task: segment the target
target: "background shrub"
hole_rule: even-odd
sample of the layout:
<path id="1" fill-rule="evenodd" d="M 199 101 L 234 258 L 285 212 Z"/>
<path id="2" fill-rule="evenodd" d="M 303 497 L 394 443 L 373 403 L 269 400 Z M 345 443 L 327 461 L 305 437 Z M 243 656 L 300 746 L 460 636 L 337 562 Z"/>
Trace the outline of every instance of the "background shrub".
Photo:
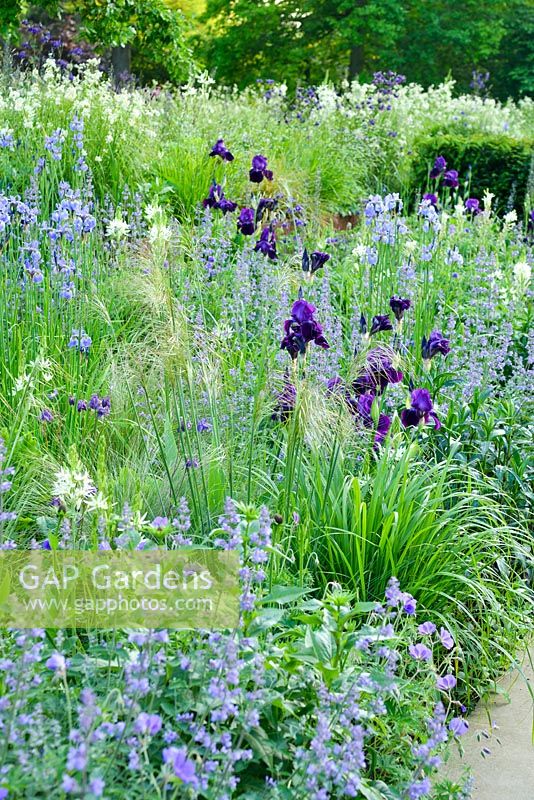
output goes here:
<path id="1" fill-rule="evenodd" d="M 460 178 L 460 187 L 464 196 L 471 196 L 481 198 L 487 189 L 495 194 L 493 205 L 499 213 L 514 208 L 522 214 L 527 202 L 529 180 L 534 156 L 534 142 L 530 140 L 520 141 L 504 135 L 487 135 L 482 132 L 468 135 L 435 134 L 423 137 L 416 145 L 416 155 L 413 162 L 411 186 L 415 193 L 429 185 L 428 173 L 437 155 L 442 155 L 446 158 L 448 167 L 458 170 Z"/>

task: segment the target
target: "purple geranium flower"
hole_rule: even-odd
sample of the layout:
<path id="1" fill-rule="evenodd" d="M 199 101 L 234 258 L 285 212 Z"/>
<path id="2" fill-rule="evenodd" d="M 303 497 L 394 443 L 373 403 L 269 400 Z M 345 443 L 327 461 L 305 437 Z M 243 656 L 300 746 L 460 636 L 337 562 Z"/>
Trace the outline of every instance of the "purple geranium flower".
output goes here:
<path id="1" fill-rule="evenodd" d="M 252 160 L 252 167 L 249 172 L 250 181 L 256 183 L 260 183 L 264 178 L 270 181 L 273 179 L 273 174 L 271 170 L 267 169 L 268 162 L 266 157 L 262 155 L 255 155 Z"/>
<path id="2" fill-rule="evenodd" d="M 254 210 L 251 208 L 243 207 L 240 212 L 237 224 L 238 231 L 245 235 L 252 235 L 255 231 L 255 225 Z"/>
<path id="3" fill-rule="evenodd" d="M 403 318 L 405 311 L 411 307 L 411 300 L 403 298 L 395 295 L 391 297 L 389 302 L 391 310 L 392 310 L 398 322 L 400 322 Z"/>
<path id="4" fill-rule="evenodd" d="M 455 687 L 457 683 L 455 676 L 451 674 L 446 675 L 441 677 L 438 677 L 437 682 L 437 689 L 444 691 L 449 691 Z"/>
<path id="5" fill-rule="evenodd" d="M 272 260 L 277 260 L 276 245 L 276 241 L 274 232 L 270 227 L 265 227 L 262 231 L 260 238 L 256 243 L 254 249 L 255 252 L 261 252 Z"/>
<path id="6" fill-rule="evenodd" d="M 230 162 L 234 160 L 233 154 L 225 147 L 223 139 L 218 139 L 216 143 L 209 154 L 210 157 L 214 157 L 218 156 L 224 161 Z"/>
<path id="7" fill-rule="evenodd" d="M 443 182 L 445 186 L 452 188 L 457 188 L 459 185 L 458 174 L 458 170 L 450 170 L 445 172 L 443 176 Z"/>
<path id="8" fill-rule="evenodd" d="M 426 361 L 430 360 L 439 353 L 445 356 L 450 352 L 450 343 L 448 339 L 446 339 L 440 331 L 435 330 L 430 333 L 428 340 L 424 335 L 421 344 L 421 350 L 422 358 Z"/>
<path id="9" fill-rule="evenodd" d="M 429 175 L 431 179 L 439 178 L 446 168 L 447 163 L 444 157 L 440 155 L 435 160 L 433 168 L 430 171 Z"/>
<path id="10" fill-rule="evenodd" d="M 475 215 L 481 213 L 480 205 L 480 201 L 476 198 L 468 198 L 465 202 L 465 207 L 466 211 Z"/>
<path id="11" fill-rule="evenodd" d="M 436 632 L 436 625 L 430 621 L 426 621 L 418 626 L 418 632 L 422 635 L 431 635 Z"/>
<path id="12" fill-rule="evenodd" d="M 195 771 L 195 765 L 193 761 L 187 758 L 187 752 L 185 747 L 178 748 L 173 746 L 173 747 L 164 748 L 162 753 L 164 763 L 170 765 L 173 771 L 174 775 L 186 784 L 197 785 L 198 781 Z"/>
<path id="13" fill-rule="evenodd" d="M 372 319 L 371 327 L 369 332 L 369 336 L 373 336 L 377 333 L 384 331 L 392 330 L 393 328 L 389 315 L 385 314 L 386 315 L 375 315 Z"/>
<path id="14" fill-rule="evenodd" d="M 467 721 L 463 718 L 459 717 L 455 717 L 451 719 L 449 725 L 449 729 L 454 735 L 458 737 L 464 735 L 469 729 L 469 725 Z"/>
<path id="15" fill-rule="evenodd" d="M 426 645 L 419 643 L 420 644 L 410 645 L 409 648 L 409 653 L 415 660 L 428 661 L 432 658 L 432 652 Z"/>
<path id="16" fill-rule="evenodd" d="M 436 414 L 433 410 L 433 404 L 428 390 L 420 388 L 414 390 L 411 394 L 411 407 L 401 412 L 401 421 L 404 427 L 417 427 L 423 420 L 426 425 L 432 418 L 436 429 L 440 428 L 441 424 Z"/>
<path id="17" fill-rule="evenodd" d="M 443 645 L 447 650 L 451 650 L 454 646 L 454 639 L 450 632 L 446 629 L 442 627 L 440 630 L 440 638 Z"/>

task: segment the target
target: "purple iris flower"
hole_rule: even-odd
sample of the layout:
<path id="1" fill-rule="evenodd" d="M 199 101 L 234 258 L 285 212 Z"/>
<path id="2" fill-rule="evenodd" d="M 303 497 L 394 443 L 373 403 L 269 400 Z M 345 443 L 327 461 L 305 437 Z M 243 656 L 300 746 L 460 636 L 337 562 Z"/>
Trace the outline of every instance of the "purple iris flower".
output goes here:
<path id="1" fill-rule="evenodd" d="M 430 171 L 429 175 L 431 179 L 439 178 L 446 168 L 447 163 L 444 157 L 440 155 L 435 160 L 433 168 Z"/>
<path id="2" fill-rule="evenodd" d="M 260 183 L 264 178 L 270 181 L 273 179 L 273 174 L 271 170 L 267 169 L 268 162 L 266 157 L 262 155 L 255 155 L 252 160 L 252 167 L 249 172 L 250 181 L 256 183 Z"/>
<path id="3" fill-rule="evenodd" d="M 225 147 L 223 139 L 218 139 L 216 143 L 209 154 L 210 157 L 215 157 L 217 156 L 221 158 L 221 160 L 230 162 L 234 160 L 233 154 Z"/>
<path id="4" fill-rule="evenodd" d="M 312 274 L 323 267 L 330 259 L 330 255 L 326 253 L 319 251 L 312 251 L 310 258 L 310 270 Z"/>
<path id="5" fill-rule="evenodd" d="M 293 305 L 291 313 L 291 319 L 287 319 L 284 323 L 284 336 L 281 342 L 281 349 L 286 349 L 290 355 L 292 359 L 296 359 L 299 354 L 305 355 L 308 344 L 313 341 L 317 345 L 323 349 L 328 349 L 329 345 L 324 336 L 322 327 L 314 318 L 316 307 L 302 299 L 298 299 Z"/>
<path id="6" fill-rule="evenodd" d="M 295 407 L 297 394 L 295 386 L 292 384 L 286 376 L 284 380 L 284 388 L 277 394 L 276 405 L 272 415 L 272 419 L 282 422 L 286 422 Z"/>
<path id="7" fill-rule="evenodd" d="M 411 394 L 411 408 L 402 410 L 401 415 L 401 421 L 404 427 L 417 427 L 423 420 L 426 425 L 432 418 L 436 431 L 442 426 L 436 414 L 433 410 L 433 404 L 428 390 L 420 388 L 414 390 Z"/>
<path id="8" fill-rule="evenodd" d="M 261 198 L 258 204 L 256 211 L 256 224 L 258 224 L 263 218 L 265 211 L 269 212 L 274 210 L 278 204 L 278 200 L 275 198 Z"/>
<path id="9" fill-rule="evenodd" d="M 392 330 L 393 328 L 389 315 L 376 315 L 372 318 L 372 322 L 371 327 L 369 332 L 369 336 L 372 336 L 377 333 L 384 331 Z"/>
<path id="10" fill-rule="evenodd" d="M 430 333 L 428 340 L 424 335 L 422 339 L 421 350 L 422 357 L 426 362 L 439 353 L 445 356 L 450 352 L 450 343 L 448 339 L 446 339 L 440 331 L 435 330 Z"/>
<path id="11" fill-rule="evenodd" d="M 443 178 L 443 182 L 445 186 L 452 188 L 457 188 L 459 185 L 458 174 L 458 170 L 450 170 L 445 172 Z"/>
<path id="12" fill-rule="evenodd" d="M 51 410 L 44 408 L 46 409 L 43 409 L 40 416 L 40 420 L 47 423 L 52 422 L 54 418 L 54 416 Z"/>
<path id="13" fill-rule="evenodd" d="M 400 322 L 403 318 L 405 311 L 409 309 L 411 305 L 411 301 L 409 299 L 405 299 L 395 295 L 390 298 L 389 304 L 398 322 Z"/>
<path id="14" fill-rule="evenodd" d="M 277 260 L 276 245 L 276 241 L 274 232 L 270 227 L 265 227 L 262 231 L 260 238 L 256 243 L 254 249 L 255 252 L 261 252 L 272 260 Z"/>
<path id="15" fill-rule="evenodd" d="M 374 428 L 375 424 L 372 417 L 372 406 L 376 396 L 370 394 L 364 394 L 359 396 L 356 407 L 365 427 Z M 386 414 L 380 414 L 377 424 L 375 437 L 374 441 L 375 445 L 381 444 L 388 432 L 391 425 L 391 420 Z"/>
<path id="16" fill-rule="evenodd" d="M 254 211 L 252 208 L 245 207 L 241 209 L 237 223 L 237 227 L 240 232 L 245 235 L 250 235 L 254 234 L 255 230 L 255 226 Z"/>
<path id="17" fill-rule="evenodd" d="M 235 211 L 237 207 L 237 203 L 229 200 L 225 197 L 221 185 L 213 183 L 210 188 L 208 198 L 203 200 L 203 205 L 206 209 L 207 207 L 221 210 L 224 214 Z"/>
<path id="18" fill-rule="evenodd" d="M 359 396 L 368 392 L 380 394 L 383 392 L 389 383 L 395 384 L 403 380 L 403 373 L 395 369 L 392 364 L 391 360 L 387 354 L 377 348 L 368 354 L 365 372 L 358 376 L 352 384 L 352 388 L 355 395 Z"/>
<path id="19" fill-rule="evenodd" d="M 423 195 L 423 201 L 429 201 L 432 206 L 437 209 L 438 201 L 438 200 L 437 196 L 433 193 L 427 193 Z"/>
<path id="20" fill-rule="evenodd" d="M 468 198 L 465 202 L 465 207 L 466 211 L 475 215 L 481 213 L 480 205 L 480 201 L 476 198 Z"/>

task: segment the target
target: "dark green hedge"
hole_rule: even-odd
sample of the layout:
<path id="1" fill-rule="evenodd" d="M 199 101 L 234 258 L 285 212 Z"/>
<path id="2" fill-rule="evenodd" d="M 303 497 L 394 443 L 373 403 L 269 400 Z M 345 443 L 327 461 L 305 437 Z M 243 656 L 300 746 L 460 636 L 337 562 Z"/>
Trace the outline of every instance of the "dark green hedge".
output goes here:
<path id="1" fill-rule="evenodd" d="M 447 169 L 458 169 L 460 185 L 459 192 L 465 197 L 476 197 L 481 200 L 486 189 L 494 193 L 493 208 L 500 213 L 516 208 L 518 214 L 523 215 L 527 195 L 529 176 L 534 155 L 534 141 L 515 140 L 509 137 L 483 134 L 461 135 L 445 135 L 440 133 L 419 141 L 414 151 L 410 184 L 414 197 L 432 188 L 435 183 L 428 180 L 429 171 L 438 155 L 443 155 L 447 161 Z M 464 188 L 468 181 L 468 189 Z"/>

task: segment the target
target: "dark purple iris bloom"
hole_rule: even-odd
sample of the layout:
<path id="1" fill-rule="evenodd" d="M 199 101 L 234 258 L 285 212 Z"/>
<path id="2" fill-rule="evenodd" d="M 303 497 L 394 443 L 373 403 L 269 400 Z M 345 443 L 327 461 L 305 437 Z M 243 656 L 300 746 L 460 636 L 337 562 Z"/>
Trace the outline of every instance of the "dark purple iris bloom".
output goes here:
<path id="1" fill-rule="evenodd" d="M 297 394 L 295 386 L 290 382 L 286 375 L 284 382 L 284 386 L 281 392 L 278 393 L 275 409 L 272 415 L 272 419 L 282 422 L 286 422 L 295 407 Z"/>
<path id="2" fill-rule="evenodd" d="M 433 410 L 433 406 L 430 394 L 426 389 L 419 388 L 414 390 L 411 394 L 411 408 L 402 410 L 401 415 L 401 421 L 404 427 L 417 427 L 422 420 L 427 425 L 432 418 L 436 431 L 442 426 L 436 414 Z"/>
<path id="3" fill-rule="evenodd" d="M 369 332 L 369 336 L 373 336 L 375 334 L 383 331 L 392 330 L 393 328 L 389 315 L 376 315 L 372 318 L 372 322 L 371 327 Z"/>
<path id="4" fill-rule="evenodd" d="M 411 305 L 411 301 L 394 295 L 390 299 L 390 306 L 394 314 L 396 319 L 400 322 L 403 318 L 405 311 L 409 309 Z"/>
<path id="5" fill-rule="evenodd" d="M 424 194 L 422 199 L 425 200 L 429 201 L 433 207 L 437 209 L 438 201 L 438 199 L 436 195 L 432 193 L 427 193 L 425 194 Z"/>
<path id="6" fill-rule="evenodd" d="M 255 252 L 261 252 L 272 260 L 276 260 L 277 256 L 276 249 L 276 241 L 274 231 L 268 227 L 264 227 L 262 231 L 260 238 L 256 243 L 254 249 Z"/>
<path id="7" fill-rule="evenodd" d="M 446 168 L 447 163 L 444 157 L 440 155 L 435 160 L 433 168 L 431 170 L 429 175 L 431 179 L 439 178 Z"/>
<path id="8" fill-rule="evenodd" d="M 296 359 L 299 354 L 305 355 L 308 343 L 313 342 L 323 349 L 329 349 L 329 345 L 324 336 L 322 326 L 314 319 L 313 315 L 316 311 L 316 307 L 302 299 L 298 299 L 293 305 L 291 313 L 291 319 L 287 319 L 284 323 L 284 336 L 281 342 L 281 349 L 286 349 L 290 355 L 292 359 Z"/>
<path id="9" fill-rule="evenodd" d="M 258 224 L 263 218 L 265 211 L 273 211 L 276 207 L 279 201 L 275 198 L 261 198 L 258 204 L 256 211 L 256 224 Z"/>
<path id="10" fill-rule="evenodd" d="M 374 428 L 374 422 L 372 418 L 372 408 L 375 396 L 369 393 L 359 396 L 357 404 L 357 410 L 364 423 L 365 427 Z M 375 445 L 380 444 L 384 439 L 391 425 L 391 420 L 386 414 L 380 414 L 377 425 L 375 439 Z"/>
<path id="11" fill-rule="evenodd" d="M 423 337 L 421 347 L 421 352 L 423 360 L 429 360 L 439 353 L 445 356 L 450 352 L 450 344 L 449 340 L 445 338 L 441 332 L 435 330 L 431 332 L 428 341 L 424 335 Z"/>
<path id="12" fill-rule="evenodd" d="M 273 176 L 272 171 L 267 169 L 268 162 L 266 157 L 262 155 L 255 155 L 252 160 L 252 167 L 249 172 L 250 181 L 256 183 L 260 183 L 264 178 L 272 182 Z"/>
<path id="13" fill-rule="evenodd" d="M 359 396 L 368 392 L 375 394 L 381 394 L 385 389 L 389 383 L 395 384 L 403 380 L 403 373 L 394 368 L 388 355 L 376 348 L 369 353 L 365 370 L 352 384 L 352 388 L 355 395 Z"/>
<path id="14" fill-rule="evenodd" d="M 330 255 L 326 253 L 319 251 L 312 252 L 310 257 L 311 267 L 310 271 L 313 273 L 322 268 L 326 262 L 330 260 Z"/>
<path id="15" fill-rule="evenodd" d="M 225 197 L 222 188 L 219 184 L 213 183 L 210 188 L 208 198 L 203 200 L 203 205 L 206 209 L 207 207 L 221 210 L 224 214 L 235 211 L 237 207 L 237 203 L 229 200 Z"/>
<path id="16" fill-rule="evenodd" d="M 225 147 L 223 139 L 218 139 L 216 143 L 209 154 L 210 157 L 214 157 L 218 156 L 224 161 L 230 162 L 234 160 L 233 154 Z"/>
<path id="17" fill-rule="evenodd" d="M 458 170 L 450 170 L 445 172 L 443 178 L 443 182 L 445 186 L 452 188 L 457 188 L 459 185 L 458 174 Z"/>
<path id="18" fill-rule="evenodd" d="M 534 210 L 531 210 L 529 214 L 528 220 L 527 223 L 527 231 L 530 233 L 534 232 Z"/>
<path id="19" fill-rule="evenodd" d="M 237 223 L 237 227 L 240 232 L 245 235 L 251 235 L 255 233 L 255 228 L 254 209 L 245 207 L 241 209 Z"/>
<path id="20" fill-rule="evenodd" d="M 465 202 L 465 207 L 466 211 L 475 215 L 481 213 L 480 205 L 480 201 L 476 198 L 468 198 Z"/>

